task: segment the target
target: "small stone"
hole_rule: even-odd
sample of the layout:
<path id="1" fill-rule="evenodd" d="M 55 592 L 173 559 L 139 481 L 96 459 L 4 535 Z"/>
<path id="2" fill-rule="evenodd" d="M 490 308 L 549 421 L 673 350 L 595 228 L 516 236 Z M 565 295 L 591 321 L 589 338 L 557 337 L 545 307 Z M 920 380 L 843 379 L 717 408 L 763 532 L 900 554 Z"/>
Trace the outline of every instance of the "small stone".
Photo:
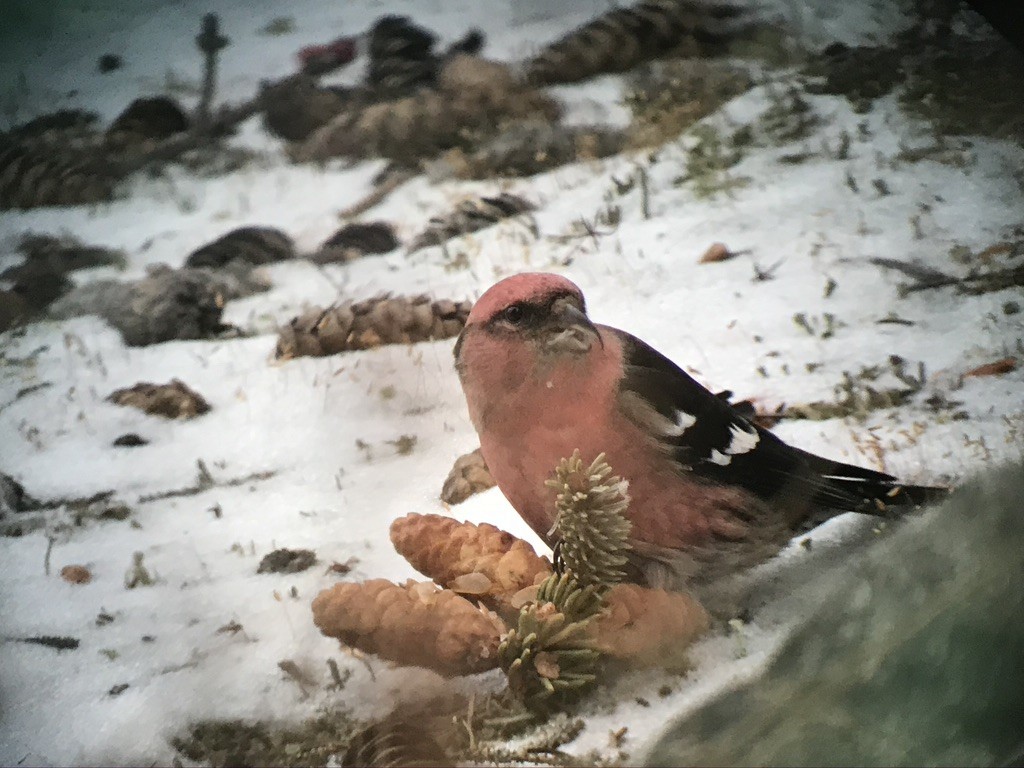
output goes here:
<path id="1" fill-rule="evenodd" d="M 133 101 L 113 122 L 108 130 L 108 135 L 121 137 L 125 139 L 138 141 L 148 139 L 162 140 L 188 129 L 189 119 L 185 111 L 177 101 L 165 96 L 139 98 Z"/>
<path id="2" fill-rule="evenodd" d="M 127 433 L 120 436 L 113 441 L 112 445 L 116 447 L 137 447 L 149 444 L 149 441 L 134 433 Z"/>
<path id="3" fill-rule="evenodd" d="M 117 684 L 112 687 L 108 692 L 109 696 L 115 697 L 119 695 L 129 688 L 129 684 Z"/>
<path id="4" fill-rule="evenodd" d="M 1000 375 L 1014 371 L 1018 366 L 1018 360 L 1014 357 L 1007 357 L 996 361 L 979 366 L 965 373 L 964 377 L 979 377 Z"/>
<path id="5" fill-rule="evenodd" d="M 380 254 L 392 251 L 399 247 L 400 243 L 390 223 L 377 221 L 378 222 L 354 223 L 346 224 L 325 241 L 313 258 L 318 263 L 344 262 L 370 254 Z"/>
<path id="6" fill-rule="evenodd" d="M 32 506 L 33 500 L 26 494 L 22 485 L 6 474 L 0 473 L 0 517 L 7 513 L 25 511 Z"/>
<path id="7" fill-rule="evenodd" d="M 725 261 L 733 258 L 736 254 L 729 249 L 726 245 L 720 242 L 714 242 L 699 259 L 699 263 L 713 263 Z"/>
<path id="8" fill-rule="evenodd" d="M 97 64 L 97 68 L 100 73 L 106 74 L 121 68 L 124 64 L 122 57 L 116 54 L 107 53 L 100 56 Z"/>
<path id="9" fill-rule="evenodd" d="M 1014 315 L 1020 313 L 1021 309 L 1020 304 L 1015 301 L 1008 301 L 1003 304 L 1002 309 L 1005 315 Z"/>
<path id="10" fill-rule="evenodd" d="M 90 571 L 87 567 L 80 565 L 69 565 L 61 569 L 60 576 L 67 582 L 73 584 L 88 584 L 92 579 L 92 575 Z"/>

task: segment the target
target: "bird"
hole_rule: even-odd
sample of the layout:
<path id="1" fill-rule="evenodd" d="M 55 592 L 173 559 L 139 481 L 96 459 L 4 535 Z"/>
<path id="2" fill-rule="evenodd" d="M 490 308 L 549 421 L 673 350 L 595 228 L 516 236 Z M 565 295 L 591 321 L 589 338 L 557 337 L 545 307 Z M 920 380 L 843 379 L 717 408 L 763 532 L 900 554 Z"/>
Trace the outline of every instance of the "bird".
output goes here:
<path id="1" fill-rule="evenodd" d="M 533 531 L 554 547 L 555 490 L 547 484 L 560 460 L 578 450 L 585 463 L 603 453 L 612 469 L 628 483 L 630 534 L 630 580 L 654 587 L 677 589 L 709 584 L 763 562 L 781 550 L 808 520 L 854 511 L 888 515 L 945 497 L 947 488 L 902 484 L 892 475 L 818 456 L 787 443 L 752 420 L 751 409 L 729 403 L 726 393 L 713 393 L 648 344 L 624 331 L 590 321 L 581 289 L 563 275 L 527 271 L 494 283 L 475 303 L 454 346 L 455 365 L 485 461 L 498 488 Z"/>

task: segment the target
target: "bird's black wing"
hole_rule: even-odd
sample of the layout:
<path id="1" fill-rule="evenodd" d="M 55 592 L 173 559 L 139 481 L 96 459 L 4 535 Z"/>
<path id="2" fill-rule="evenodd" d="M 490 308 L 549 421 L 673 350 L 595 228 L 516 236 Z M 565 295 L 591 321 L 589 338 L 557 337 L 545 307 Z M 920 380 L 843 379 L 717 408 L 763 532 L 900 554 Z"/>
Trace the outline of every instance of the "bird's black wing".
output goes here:
<path id="1" fill-rule="evenodd" d="M 837 510 L 877 511 L 882 504 L 919 503 L 930 499 L 929 489 L 901 486 L 891 475 L 822 458 L 790 446 L 769 431 L 750 422 L 748 411 L 735 408 L 725 399 L 710 392 L 663 355 L 635 337 L 619 330 L 604 328 L 619 337 L 623 347 L 624 376 L 620 383 L 620 403 L 627 415 L 662 445 L 682 469 L 710 482 L 739 486 L 766 500 L 785 498 L 791 503 L 830 507 Z"/>

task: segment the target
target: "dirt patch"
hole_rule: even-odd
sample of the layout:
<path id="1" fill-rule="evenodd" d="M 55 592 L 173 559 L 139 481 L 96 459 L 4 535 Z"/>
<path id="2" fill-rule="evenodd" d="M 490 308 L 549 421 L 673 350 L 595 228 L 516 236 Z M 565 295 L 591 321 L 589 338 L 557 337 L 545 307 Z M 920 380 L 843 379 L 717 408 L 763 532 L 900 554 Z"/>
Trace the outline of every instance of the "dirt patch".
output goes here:
<path id="1" fill-rule="evenodd" d="M 538 174 L 569 163 L 593 160 L 616 154 L 624 148 L 627 139 L 624 131 L 603 126 L 569 126 L 538 120 L 527 120 L 504 126 L 495 136 L 473 147 L 451 149 L 429 165 L 429 174 L 437 180 L 451 176 L 468 179 L 480 179 L 500 177 L 523 177 Z"/>
<path id="2" fill-rule="evenodd" d="M 950 33 L 945 39 L 941 39 L 907 62 L 907 84 L 900 96 L 900 102 L 904 109 L 915 116 L 931 121 L 940 134 L 976 134 L 1024 142 L 1024 111 L 1020 108 L 1024 101 L 1024 55 L 997 36 L 982 40 L 970 40 Z"/>
<path id="3" fill-rule="evenodd" d="M 754 83 L 745 71 L 737 67 L 708 61 L 676 59 L 658 62 L 639 69 L 630 79 L 625 99 L 634 116 L 628 131 L 628 142 L 631 147 L 657 146 L 678 136 L 697 121 L 716 110 L 732 98 L 750 89 Z"/>
<path id="4" fill-rule="evenodd" d="M 747 185 L 750 181 L 748 177 L 733 175 L 728 171 L 743 158 L 743 149 L 749 142 L 749 130 L 741 129 L 731 136 L 723 136 L 721 132 L 712 125 L 702 124 L 693 129 L 690 134 L 697 139 L 697 144 L 689 151 L 687 158 L 686 173 L 674 180 L 675 185 L 690 184 L 695 196 L 700 199 L 710 199 L 723 192 L 727 194 L 733 190 Z"/>
<path id="5" fill-rule="evenodd" d="M 147 414 L 160 416 L 170 419 L 191 419 L 211 411 L 211 406 L 203 397 L 178 379 L 174 379 L 166 384 L 157 384 L 141 382 L 129 388 L 116 390 L 107 397 L 108 401 L 118 405 L 136 408 Z"/>
<path id="6" fill-rule="evenodd" d="M 316 555 L 312 550 L 280 548 L 269 553 L 263 557 L 257 569 L 257 573 L 281 573 L 290 574 L 297 573 L 307 570 L 317 563 Z"/>
<path id="7" fill-rule="evenodd" d="M 876 47 L 862 46 L 850 47 L 840 43 L 834 43 L 812 57 L 804 69 L 804 74 L 815 79 L 806 86 L 807 93 L 845 95 L 856 112 L 865 112 L 871 107 L 873 100 L 891 92 L 903 78 L 903 61 L 908 52 L 902 47 Z"/>

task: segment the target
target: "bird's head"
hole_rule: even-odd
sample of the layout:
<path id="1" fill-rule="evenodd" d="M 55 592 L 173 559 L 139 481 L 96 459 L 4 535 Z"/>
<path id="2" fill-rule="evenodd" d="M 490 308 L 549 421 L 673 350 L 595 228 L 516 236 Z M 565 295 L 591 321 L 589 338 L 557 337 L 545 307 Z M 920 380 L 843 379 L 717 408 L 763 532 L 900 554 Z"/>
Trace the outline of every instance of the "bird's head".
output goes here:
<path id="1" fill-rule="evenodd" d="M 487 290 L 475 304 L 454 349 L 456 365 L 464 380 L 467 369 L 485 366 L 489 369 L 501 369 L 513 376 L 526 375 L 526 370 L 514 371 L 566 359 L 584 357 L 601 338 L 597 329 L 587 316 L 582 292 L 575 284 L 563 277 L 547 273 L 523 273 L 504 279 Z"/>

